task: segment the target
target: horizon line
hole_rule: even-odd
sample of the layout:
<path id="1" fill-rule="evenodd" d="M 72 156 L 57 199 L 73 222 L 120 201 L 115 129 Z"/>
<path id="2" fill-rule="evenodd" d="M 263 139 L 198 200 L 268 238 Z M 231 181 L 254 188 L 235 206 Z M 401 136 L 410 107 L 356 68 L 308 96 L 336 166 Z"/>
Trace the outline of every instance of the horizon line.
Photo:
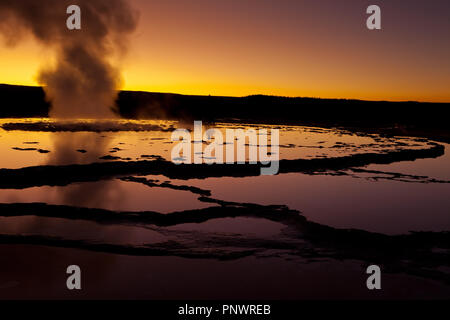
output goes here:
<path id="1" fill-rule="evenodd" d="M 187 94 L 171 92 L 161 92 L 140 90 L 122 89 L 118 89 L 117 92 L 128 92 L 158 94 L 177 95 L 181 96 L 204 97 L 231 98 L 243 98 L 259 96 L 268 97 L 280 98 L 295 99 L 304 99 L 327 100 L 344 100 L 349 101 L 372 102 L 402 103 L 417 103 L 446 104 L 450 104 L 450 101 L 439 102 L 435 101 L 404 100 L 388 100 L 384 99 L 376 100 L 365 99 L 351 98 L 328 98 L 305 96 L 291 96 L 275 95 L 258 93 L 241 96 L 226 95 L 196 94 Z M 4 83 L 0 83 L 0 86 L 11 86 L 22 87 L 39 88 L 43 88 L 46 86 L 34 85 L 12 84 Z"/>

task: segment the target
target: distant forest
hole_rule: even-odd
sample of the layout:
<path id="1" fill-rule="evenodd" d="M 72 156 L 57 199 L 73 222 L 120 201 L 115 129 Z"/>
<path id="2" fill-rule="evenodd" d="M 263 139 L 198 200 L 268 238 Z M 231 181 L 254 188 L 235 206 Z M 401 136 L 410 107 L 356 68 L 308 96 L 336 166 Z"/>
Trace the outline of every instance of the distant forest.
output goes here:
<path id="1" fill-rule="evenodd" d="M 383 101 L 371 101 L 336 99 L 296 98 L 258 95 L 243 97 L 196 96 L 160 93 L 121 91 L 115 105 L 110 107 L 123 118 L 138 119 L 167 119 L 191 121 L 200 120 L 212 122 L 217 121 L 241 121 L 280 124 L 295 124 L 365 128 L 367 130 L 379 128 L 384 128 L 396 131 L 427 133 L 439 132 L 439 135 L 449 136 L 450 128 L 447 115 L 450 103 L 389 102 Z M 51 104 L 45 101 L 45 95 L 43 89 L 39 87 L 0 85 L 0 117 L 47 117 Z"/>

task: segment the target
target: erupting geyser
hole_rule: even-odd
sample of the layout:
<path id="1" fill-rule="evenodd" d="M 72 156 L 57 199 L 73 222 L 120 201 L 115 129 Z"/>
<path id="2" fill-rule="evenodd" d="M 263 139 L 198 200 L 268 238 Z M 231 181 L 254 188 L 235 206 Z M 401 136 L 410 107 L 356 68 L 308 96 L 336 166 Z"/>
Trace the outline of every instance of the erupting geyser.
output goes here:
<path id="1" fill-rule="evenodd" d="M 113 107 L 121 77 L 118 69 L 111 61 L 124 53 L 128 37 L 135 29 L 137 25 L 137 15 L 126 0 L 21 0 L 0 0 L 0 33 L 4 35 L 7 43 L 13 45 L 20 41 L 21 36 L 24 32 L 31 33 L 38 42 L 55 50 L 56 61 L 53 66 L 41 70 L 38 77 L 39 82 L 43 85 L 48 99 L 52 102 L 51 116 L 58 118 L 111 118 L 113 114 L 111 108 Z M 66 27 L 67 7 L 74 4 L 78 5 L 81 9 L 82 15 L 82 30 L 70 30 Z"/>

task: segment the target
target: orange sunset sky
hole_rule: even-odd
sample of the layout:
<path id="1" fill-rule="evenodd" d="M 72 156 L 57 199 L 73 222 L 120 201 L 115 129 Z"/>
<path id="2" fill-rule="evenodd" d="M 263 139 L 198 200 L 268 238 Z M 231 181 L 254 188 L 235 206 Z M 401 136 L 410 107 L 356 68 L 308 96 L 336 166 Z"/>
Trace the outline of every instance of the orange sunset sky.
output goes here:
<path id="1" fill-rule="evenodd" d="M 164 1 L 130 0 L 140 14 L 139 27 L 133 35 L 126 56 L 121 62 L 124 89 L 189 94 L 239 96 L 262 94 L 290 96 L 310 96 L 326 98 L 351 98 L 375 100 L 408 100 L 450 102 L 450 0 L 424 1 L 420 0 L 402 1 L 325 0 L 321 1 L 306 0 L 302 1 L 236 0 L 221 1 L 203 0 L 168 0 Z M 52 49 L 41 47 L 30 36 L 11 49 L 0 40 L 0 83 L 31 85 L 37 85 L 36 78 L 39 68 L 48 64 Z M 371 4 L 378 4 L 382 9 L 382 31 L 369 31 L 366 27 L 366 7 Z"/>

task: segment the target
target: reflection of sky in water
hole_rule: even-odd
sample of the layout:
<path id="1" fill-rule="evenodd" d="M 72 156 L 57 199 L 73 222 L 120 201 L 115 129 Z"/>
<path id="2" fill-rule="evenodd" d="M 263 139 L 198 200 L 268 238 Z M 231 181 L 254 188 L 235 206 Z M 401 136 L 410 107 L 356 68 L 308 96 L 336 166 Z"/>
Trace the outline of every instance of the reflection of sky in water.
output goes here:
<path id="1" fill-rule="evenodd" d="M 124 160 L 147 160 L 145 156 L 158 155 L 170 161 L 172 148 L 177 142 L 171 142 L 171 131 L 145 131 L 137 132 L 133 131 L 111 132 L 56 132 L 6 131 L 0 128 L 0 148 L 2 155 L 0 162 L 0 168 L 17 168 L 29 166 L 49 164 L 55 165 L 98 162 L 102 156 L 109 156 Z M 327 157 L 334 157 L 358 153 L 377 152 L 388 151 L 405 148 L 421 148 L 425 144 L 414 139 L 394 139 L 382 138 L 375 135 L 360 136 L 347 132 L 321 128 L 277 126 L 248 126 L 225 124 L 217 124 L 213 127 L 220 129 L 225 137 L 225 130 L 241 128 L 266 129 L 275 128 L 280 129 L 280 159 L 289 159 Z M 10 123 L 37 122 L 42 119 L 2 119 L 0 124 Z M 166 128 L 175 122 L 157 121 L 133 121 L 132 123 L 140 123 L 162 125 Z M 32 148 L 51 151 L 48 153 L 40 153 L 36 151 L 16 150 L 12 148 Z M 248 143 L 246 143 L 246 158 L 248 159 Z M 179 127 L 192 128 L 179 123 Z M 211 127 L 204 126 L 203 133 Z M 203 149 L 207 146 L 204 142 Z"/>
<path id="2" fill-rule="evenodd" d="M 115 211 L 154 211 L 164 213 L 209 207 L 211 205 L 197 200 L 198 196 L 185 191 L 180 191 L 157 187 L 151 188 L 142 184 L 114 179 L 96 182 L 76 183 L 61 187 L 60 186 L 54 187 L 47 186 L 30 188 L 19 190 L 12 189 L 0 190 L 0 203 L 26 203 L 41 202 L 49 204 L 74 206 L 105 209 Z"/>
<path id="3" fill-rule="evenodd" d="M 283 204 L 292 209 L 299 210 L 308 220 L 339 228 L 353 228 L 376 232 L 395 234 L 411 231 L 443 231 L 450 230 L 450 221 L 449 217 L 450 207 L 450 184 L 436 184 L 410 183 L 394 181 L 372 181 L 345 176 L 337 176 L 311 175 L 293 173 L 273 176 L 238 178 L 209 178 L 205 180 L 193 180 L 181 182 L 202 188 L 212 190 L 212 197 L 229 201 L 257 203 L 266 205 Z"/>
<path id="4" fill-rule="evenodd" d="M 221 200 L 267 204 L 283 204 L 300 211 L 311 221 L 340 228 L 355 228 L 392 234 L 423 230 L 438 231 L 450 229 L 449 215 L 450 207 L 450 184 L 407 182 L 393 181 L 388 179 L 375 181 L 366 179 L 374 174 L 358 173 L 356 177 L 342 176 L 311 175 L 292 173 L 266 177 L 230 178 L 210 178 L 203 180 L 171 181 L 175 184 L 189 185 L 212 191 L 212 197 Z M 170 158 L 171 145 L 170 138 L 171 132 L 156 131 L 140 132 L 40 132 L 6 131 L 0 129 L 0 148 L 3 156 L 0 160 L 0 167 L 13 168 L 44 164 L 91 163 L 106 155 L 135 160 L 148 160 L 154 155 Z M 212 205 L 199 201 L 197 195 L 190 192 L 157 187 L 150 188 L 143 183 L 112 180 L 73 184 L 62 187 L 45 186 L 20 190 L 0 190 L 0 203 L 39 202 L 122 211 L 154 211 L 165 213 L 208 207 Z M 381 138 L 375 135 L 358 136 L 347 132 L 320 128 L 273 126 L 280 129 L 280 154 L 282 159 L 287 159 L 342 156 L 356 153 L 381 152 L 406 148 L 416 149 L 427 145 L 421 139 L 407 138 Z M 365 169 L 427 176 L 438 179 L 450 180 L 450 157 L 448 151 L 444 156 L 434 159 L 422 159 L 383 165 L 370 165 Z M 223 130 L 227 128 L 270 128 L 270 126 L 252 126 L 217 124 L 213 126 Z M 52 151 L 48 153 L 12 150 L 13 147 L 33 147 Z M 133 121 L 134 124 L 148 123 L 169 126 L 174 122 Z M 3 119 L 0 123 L 17 122 L 31 122 L 39 120 Z M 148 176 L 161 182 L 169 180 L 161 176 Z M 205 126 L 203 132 L 210 127 Z"/>
<path id="5" fill-rule="evenodd" d="M 61 218 L 54 218 L 25 216 L 8 218 L 0 217 L 0 234 L 41 235 L 45 236 L 50 234 L 54 237 L 77 240 L 78 239 L 115 244 L 124 244 L 141 245 L 159 243 L 170 241 L 184 242 L 193 237 L 199 239 L 203 236 L 219 236 L 240 237 L 244 236 L 253 237 L 280 237 L 280 231 L 286 227 L 279 223 L 255 218 L 223 218 L 211 220 L 200 224 L 188 223 L 167 227 L 123 225 L 99 224 L 91 221 L 75 220 L 68 221 Z"/>

